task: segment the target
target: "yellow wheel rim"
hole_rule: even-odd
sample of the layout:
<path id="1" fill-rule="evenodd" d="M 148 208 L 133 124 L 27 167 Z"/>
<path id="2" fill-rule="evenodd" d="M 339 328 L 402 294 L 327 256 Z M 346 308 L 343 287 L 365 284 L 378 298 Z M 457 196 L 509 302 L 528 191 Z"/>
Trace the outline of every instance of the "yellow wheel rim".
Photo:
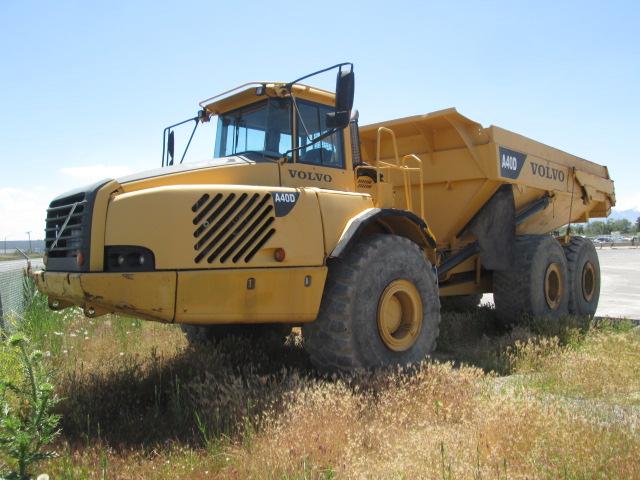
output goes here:
<path id="1" fill-rule="evenodd" d="M 595 268 L 591 262 L 586 262 L 583 268 L 582 275 L 582 283 L 581 281 L 583 297 L 589 303 L 593 298 L 595 293 L 596 287 L 596 277 Z"/>
<path id="2" fill-rule="evenodd" d="M 555 263 L 551 263 L 546 270 L 544 290 L 547 304 L 552 310 L 556 310 L 561 304 L 564 293 L 564 285 L 562 272 L 559 264 Z"/>
<path id="3" fill-rule="evenodd" d="M 405 351 L 412 347 L 421 333 L 423 316 L 423 308 L 420 295 L 416 287 L 410 282 L 406 280 L 395 280 L 388 285 L 381 296 L 378 307 L 377 323 L 380 336 L 386 347 L 394 351 Z"/>

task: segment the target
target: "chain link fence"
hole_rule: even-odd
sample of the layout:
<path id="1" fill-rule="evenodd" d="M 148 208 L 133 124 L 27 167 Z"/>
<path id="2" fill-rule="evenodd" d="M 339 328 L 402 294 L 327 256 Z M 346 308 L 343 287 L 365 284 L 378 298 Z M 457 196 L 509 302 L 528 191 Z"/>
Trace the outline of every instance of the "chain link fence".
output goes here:
<path id="1" fill-rule="evenodd" d="M 0 327 L 4 327 L 11 316 L 23 314 L 25 305 L 25 298 L 24 287 L 25 275 L 27 264 L 27 260 L 16 260 L 14 261 L 6 261 L 0 262 Z M 31 264 L 34 269 L 41 268 L 43 264 L 41 259 L 31 259 Z"/>

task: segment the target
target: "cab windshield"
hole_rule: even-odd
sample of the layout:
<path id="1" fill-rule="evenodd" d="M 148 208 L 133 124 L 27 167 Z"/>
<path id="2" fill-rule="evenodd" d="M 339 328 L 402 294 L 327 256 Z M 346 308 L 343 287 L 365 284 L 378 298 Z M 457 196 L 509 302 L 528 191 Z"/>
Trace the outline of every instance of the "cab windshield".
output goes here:
<path id="1" fill-rule="evenodd" d="M 242 154 L 252 155 L 258 159 L 277 159 L 286 156 L 291 157 L 292 141 L 291 112 L 289 99 L 270 98 L 263 101 L 246 106 L 219 116 L 216 136 L 215 151 L 215 157 L 224 157 Z"/>

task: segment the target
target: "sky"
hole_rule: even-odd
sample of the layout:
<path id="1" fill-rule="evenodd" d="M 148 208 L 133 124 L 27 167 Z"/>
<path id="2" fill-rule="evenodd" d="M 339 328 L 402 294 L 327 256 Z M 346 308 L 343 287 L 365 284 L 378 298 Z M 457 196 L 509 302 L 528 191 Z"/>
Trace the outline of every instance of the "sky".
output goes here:
<path id="1" fill-rule="evenodd" d="M 201 1 L 138 1 L 116 2 L 0 0 L 0 238 L 43 238 L 45 208 L 54 195 L 91 182 L 160 166 L 163 127 L 195 115 L 198 101 L 251 80 L 288 81 L 309 72 L 343 61 L 354 62 L 356 77 L 355 105 L 364 124 L 452 107 L 483 125 L 497 125 L 609 167 L 620 209 L 640 208 L 640 3 L 632 1 L 403 1 L 243 2 Z"/>

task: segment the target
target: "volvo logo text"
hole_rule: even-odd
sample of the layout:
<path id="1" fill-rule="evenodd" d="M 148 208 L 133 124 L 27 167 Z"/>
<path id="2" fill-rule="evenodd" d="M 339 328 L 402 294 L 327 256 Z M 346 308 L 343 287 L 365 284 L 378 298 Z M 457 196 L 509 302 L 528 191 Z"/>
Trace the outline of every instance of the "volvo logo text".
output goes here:
<path id="1" fill-rule="evenodd" d="M 325 174 L 317 172 L 312 172 L 300 171 L 292 169 L 288 169 L 289 175 L 293 178 L 297 178 L 301 180 L 307 180 L 328 182 L 332 182 L 332 176 L 328 174 Z"/>

